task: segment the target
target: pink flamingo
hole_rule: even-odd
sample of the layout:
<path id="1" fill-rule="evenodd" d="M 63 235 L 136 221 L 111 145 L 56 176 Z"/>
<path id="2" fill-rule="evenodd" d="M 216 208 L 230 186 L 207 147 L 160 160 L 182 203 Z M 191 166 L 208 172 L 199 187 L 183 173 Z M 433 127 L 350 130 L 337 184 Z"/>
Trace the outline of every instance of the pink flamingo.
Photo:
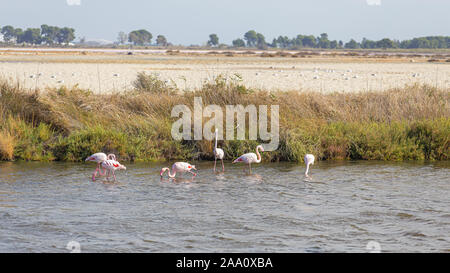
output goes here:
<path id="1" fill-rule="evenodd" d="M 251 173 L 251 164 L 254 163 L 260 163 L 261 161 L 261 156 L 259 152 L 259 150 L 264 153 L 264 149 L 262 145 L 260 145 L 256 147 L 256 154 L 254 153 L 248 153 L 241 156 L 232 162 L 233 164 L 235 163 L 242 162 L 248 164 L 250 173 Z"/>
<path id="2" fill-rule="evenodd" d="M 177 172 L 182 173 L 187 172 L 192 174 L 194 178 L 197 174 L 191 171 L 193 170 L 197 170 L 195 166 L 185 162 L 177 162 L 172 165 L 172 170 L 171 172 L 169 168 L 162 168 L 160 173 L 161 179 L 166 171 L 168 171 L 169 178 L 175 178 Z"/>
<path id="3" fill-rule="evenodd" d="M 112 171 L 112 173 L 114 178 L 114 183 L 116 180 L 115 170 L 126 170 L 126 167 L 117 161 L 113 159 L 109 159 L 107 160 L 102 162 L 101 165 L 107 172 L 107 179 L 109 182 L 109 178 Z"/>
<path id="4" fill-rule="evenodd" d="M 216 129 L 215 132 L 215 147 L 213 151 L 215 159 L 214 170 L 215 173 L 216 169 L 216 165 L 217 159 L 220 159 L 222 163 L 222 170 L 224 173 L 224 164 L 223 160 L 224 156 L 224 152 L 221 148 L 217 148 L 217 141 L 218 133 L 218 129 Z"/>
<path id="5" fill-rule="evenodd" d="M 304 160 L 306 167 L 305 175 L 307 178 L 311 178 L 310 177 L 308 174 L 310 165 L 314 165 L 315 158 L 314 155 L 310 154 L 306 154 L 304 158 Z"/>
<path id="6" fill-rule="evenodd" d="M 107 160 L 116 160 L 116 156 L 113 154 L 109 154 L 108 156 L 104 153 L 95 153 L 87 158 L 85 161 L 92 161 L 97 162 L 97 167 L 94 173 L 93 174 L 92 179 L 94 182 L 97 175 L 97 172 L 100 176 L 104 176 L 106 174 L 106 170 L 103 171 L 105 172 L 102 172 L 101 163 Z"/>

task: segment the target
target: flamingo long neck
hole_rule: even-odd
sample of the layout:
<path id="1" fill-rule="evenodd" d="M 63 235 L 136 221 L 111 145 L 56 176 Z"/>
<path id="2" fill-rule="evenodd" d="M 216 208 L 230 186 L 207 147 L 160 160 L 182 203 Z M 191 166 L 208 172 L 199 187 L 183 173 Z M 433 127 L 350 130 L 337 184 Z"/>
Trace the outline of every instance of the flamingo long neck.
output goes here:
<path id="1" fill-rule="evenodd" d="M 306 166 L 305 176 L 308 176 L 309 168 L 311 163 L 309 161 Z"/>
<path id="2" fill-rule="evenodd" d="M 217 149 L 217 143 L 218 133 L 219 132 L 215 131 L 215 144 L 214 153 Z"/>
<path id="3" fill-rule="evenodd" d="M 172 174 L 170 169 L 168 168 L 164 168 L 162 173 L 163 175 L 166 171 L 168 172 L 168 176 L 171 178 L 174 178 L 176 175 L 176 171 L 173 171 L 173 174 Z"/>
<path id="4" fill-rule="evenodd" d="M 258 146 L 256 149 L 257 159 L 257 163 L 260 163 L 261 161 L 261 156 L 259 152 L 260 147 Z"/>

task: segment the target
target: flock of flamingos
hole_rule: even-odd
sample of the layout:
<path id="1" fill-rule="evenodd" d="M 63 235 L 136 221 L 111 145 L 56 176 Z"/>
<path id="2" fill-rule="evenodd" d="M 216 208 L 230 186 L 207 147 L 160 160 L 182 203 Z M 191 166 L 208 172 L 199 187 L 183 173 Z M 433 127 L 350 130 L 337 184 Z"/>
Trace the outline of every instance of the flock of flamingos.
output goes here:
<path id="1" fill-rule="evenodd" d="M 85 161 L 92 161 L 97 163 L 97 166 L 92 176 L 94 182 L 97 176 L 106 176 L 108 181 L 112 174 L 115 182 L 116 180 L 115 170 L 126 170 L 126 167 L 118 162 L 114 154 L 97 153 L 88 157 Z M 168 178 L 175 178 L 177 173 L 190 173 L 194 177 L 198 174 L 192 171 L 197 170 L 195 166 L 185 162 L 177 162 L 172 165 L 172 170 L 166 167 L 161 169 L 160 175 L 162 179 L 166 171 L 168 174 Z M 263 145 L 256 146 L 256 153 L 247 153 L 234 160 L 232 163 L 244 163 L 248 165 L 249 173 L 251 173 L 251 163 L 261 163 L 261 154 L 258 152 L 264 152 Z M 218 131 L 216 128 L 215 135 L 215 146 L 213 151 L 215 159 L 214 168 L 214 172 L 216 172 L 216 167 L 217 159 L 220 159 L 222 164 L 222 172 L 225 171 L 223 159 L 224 157 L 224 153 L 223 149 L 217 147 L 217 139 Z M 309 178 L 308 174 L 310 165 L 314 164 L 315 157 L 311 154 L 307 154 L 304 158 L 306 167 L 305 176 Z"/>

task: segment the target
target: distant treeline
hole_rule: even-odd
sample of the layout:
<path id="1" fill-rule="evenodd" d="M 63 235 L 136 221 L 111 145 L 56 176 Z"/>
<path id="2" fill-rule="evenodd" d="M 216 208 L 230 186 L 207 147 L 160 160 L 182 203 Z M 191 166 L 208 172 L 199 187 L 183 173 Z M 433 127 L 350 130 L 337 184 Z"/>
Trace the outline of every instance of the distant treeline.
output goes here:
<path id="1" fill-rule="evenodd" d="M 343 41 L 329 40 L 326 32 L 317 37 L 313 35 L 298 35 L 293 38 L 283 36 L 273 39 L 272 43 L 267 43 L 264 35 L 253 30 L 244 33 L 244 38 L 239 38 L 232 41 L 232 47 L 241 48 L 245 47 L 262 49 L 273 48 L 295 49 L 306 48 L 337 49 L 343 48 L 350 49 L 356 49 L 360 48 L 367 49 L 373 49 L 402 48 L 406 49 L 429 48 L 433 49 L 442 48 L 450 48 L 450 36 L 432 36 L 416 38 L 401 41 L 385 38 L 378 41 L 369 40 L 365 38 L 359 43 L 353 39 L 345 43 Z M 118 38 L 118 44 L 123 44 L 127 41 L 135 45 L 151 45 L 152 34 L 148 31 L 143 29 L 134 31 L 128 33 L 120 32 Z M 212 47 L 227 47 L 228 45 L 220 43 L 218 35 L 213 33 L 209 35 L 209 39 L 206 44 Z M 163 35 L 158 35 L 156 42 L 156 46 L 166 46 L 171 45 Z"/>
<path id="2" fill-rule="evenodd" d="M 36 45 L 41 44 L 46 44 L 50 45 L 59 44 L 67 44 L 71 42 L 75 39 L 75 29 L 67 27 L 63 27 L 51 26 L 45 24 L 38 28 L 28 28 L 25 30 L 8 25 L 1 28 L 1 33 L 3 37 L 4 42 L 9 43 L 20 44 L 24 43 Z"/>
<path id="3" fill-rule="evenodd" d="M 151 45 L 151 41 L 153 37 L 152 32 L 151 34 L 148 30 L 142 29 L 138 30 L 134 30 L 129 33 L 128 34 L 124 32 L 119 32 L 117 40 L 117 44 L 122 45 L 126 44 L 127 40 L 131 44 L 141 46 Z M 166 37 L 163 35 L 158 35 L 156 39 L 156 45 L 159 46 L 168 46 L 172 44 L 168 43 Z"/>
<path id="4" fill-rule="evenodd" d="M 386 49 L 390 48 L 413 49 L 423 48 L 434 49 L 443 49 L 450 48 L 450 36 L 431 36 L 415 38 L 403 41 L 386 38 L 377 41 L 364 38 L 360 43 L 353 39 L 347 42 L 328 39 L 328 33 L 323 33 L 317 37 L 313 35 L 298 35 L 292 38 L 285 36 L 281 36 L 273 39 L 271 43 L 267 42 L 264 35 L 253 30 L 245 32 L 243 38 L 239 38 L 232 41 L 232 47 L 239 48 L 245 47 L 262 49 L 273 48 L 293 49 L 310 48 L 333 49 L 356 49 L 360 48 L 365 49 Z M 8 25 L 0 28 L 0 32 L 3 36 L 3 41 L 7 43 L 18 44 L 26 43 L 36 45 L 42 45 L 67 44 L 75 40 L 75 29 L 67 27 L 48 26 L 44 24 L 39 28 L 28 28 L 25 30 Z M 129 43 L 138 46 L 147 46 L 152 45 L 152 40 L 153 36 L 151 32 L 144 29 L 130 31 L 128 34 L 124 32 L 119 32 L 116 44 L 123 45 Z M 217 34 L 210 34 L 209 39 L 206 44 L 212 47 L 229 47 L 229 45 L 219 43 L 219 38 Z M 154 44 L 158 46 L 171 46 L 164 35 L 158 35 Z M 80 38 L 81 45 L 85 42 L 85 38 Z"/>
<path id="5" fill-rule="evenodd" d="M 450 48 L 450 36 L 432 36 L 416 38 L 401 41 L 397 40 L 393 40 L 386 38 L 376 41 L 370 40 L 365 38 L 360 42 L 358 42 L 353 39 L 345 43 L 343 41 L 329 40 L 327 33 L 323 33 L 316 37 L 313 35 L 302 35 L 300 34 L 292 38 L 285 36 L 281 36 L 273 39 L 272 43 L 267 43 L 264 36 L 260 33 L 250 30 L 244 34 L 243 39 L 239 38 L 233 41 L 232 43 L 234 47 L 256 47 L 262 49 L 270 47 L 275 48 L 295 49 L 304 48 L 340 49 L 339 48 L 355 49 L 359 48 L 368 49 L 384 48 L 382 49 L 393 48 L 413 49 L 422 48 L 429 48 L 433 49 L 442 48 Z"/>

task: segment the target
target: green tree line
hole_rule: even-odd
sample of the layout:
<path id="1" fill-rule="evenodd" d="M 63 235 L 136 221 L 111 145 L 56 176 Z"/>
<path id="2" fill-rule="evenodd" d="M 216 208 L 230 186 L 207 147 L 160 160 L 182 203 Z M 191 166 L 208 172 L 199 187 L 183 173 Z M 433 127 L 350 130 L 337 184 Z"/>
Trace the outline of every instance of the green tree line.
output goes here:
<path id="1" fill-rule="evenodd" d="M 344 48 L 351 49 L 364 48 L 362 49 L 398 48 L 407 49 L 428 48 L 432 49 L 445 48 L 450 48 L 450 36 L 431 36 L 415 38 L 408 40 L 399 41 L 386 38 L 376 41 L 364 38 L 360 43 L 353 39 L 345 43 L 343 41 L 329 40 L 327 33 L 323 33 L 316 37 L 313 35 L 302 35 L 300 34 L 292 38 L 285 36 L 279 36 L 278 38 L 274 38 L 271 43 L 267 43 L 263 35 L 253 30 L 244 33 L 244 37 L 233 40 L 232 45 L 235 47 L 256 47 L 260 49 L 264 49 L 268 47 L 289 49 L 310 48 L 335 49 Z"/>
<path id="2" fill-rule="evenodd" d="M 26 43 L 35 45 L 44 44 L 52 45 L 57 44 L 66 44 L 72 42 L 75 38 L 75 31 L 73 28 L 65 27 L 61 28 L 56 26 L 51 26 L 44 24 L 39 28 L 28 28 L 24 30 L 20 28 L 15 28 L 11 25 L 7 25 L 0 28 L 0 32 L 3 36 L 4 42 L 9 43 L 19 44 Z"/>
<path id="3" fill-rule="evenodd" d="M 141 30 L 134 30 L 129 33 L 128 34 L 122 31 L 118 33 L 117 43 L 122 45 L 126 44 L 126 42 L 132 43 L 134 45 L 140 46 L 144 46 L 151 45 L 151 42 L 153 38 L 153 34 L 147 30 L 143 29 L 139 29 Z M 157 46 L 167 46 L 171 45 L 167 40 L 167 38 L 163 35 L 158 35 L 155 42 Z"/>
<path id="4" fill-rule="evenodd" d="M 241 48 L 245 47 L 263 49 L 272 48 L 295 49 L 307 48 L 338 49 L 344 48 L 349 49 L 385 49 L 392 48 L 413 49 L 424 48 L 435 49 L 450 48 L 450 36 L 434 36 L 420 37 L 402 41 L 393 39 L 385 38 L 377 41 L 364 38 L 359 43 L 354 39 L 344 43 L 342 40 L 329 40 L 327 33 L 323 33 L 318 36 L 300 34 L 291 38 L 287 36 L 279 36 L 273 39 L 271 43 L 267 42 L 264 35 L 253 30 L 249 30 L 242 37 L 232 41 L 232 47 Z M 0 28 L 0 32 L 3 36 L 4 42 L 9 43 L 21 44 L 24 43 L 37 45 L 42 44 L 52 45 L 57 44 L 66 44 L 72 42 L 75 38 L 75 32 L 74 28 L 51 26 L 45 24 L 38 28 L 28 28 L 25 30 L 8 25 Z M 118 41 L 119 45 L 128 42 L 138 46 L 142 46 L 151 45 L 153 35 L 147 30 L 141 29 L 132 31 L 127 34 L 123 32 L 119 32 Z M 208 46 L 219 46 L 219 38 L 217 34 L 209 34 Z M 170 45 L 164 35 L 158 35 L 156 39 L 156 45 L 161 46 L 166 46 Z"/>

